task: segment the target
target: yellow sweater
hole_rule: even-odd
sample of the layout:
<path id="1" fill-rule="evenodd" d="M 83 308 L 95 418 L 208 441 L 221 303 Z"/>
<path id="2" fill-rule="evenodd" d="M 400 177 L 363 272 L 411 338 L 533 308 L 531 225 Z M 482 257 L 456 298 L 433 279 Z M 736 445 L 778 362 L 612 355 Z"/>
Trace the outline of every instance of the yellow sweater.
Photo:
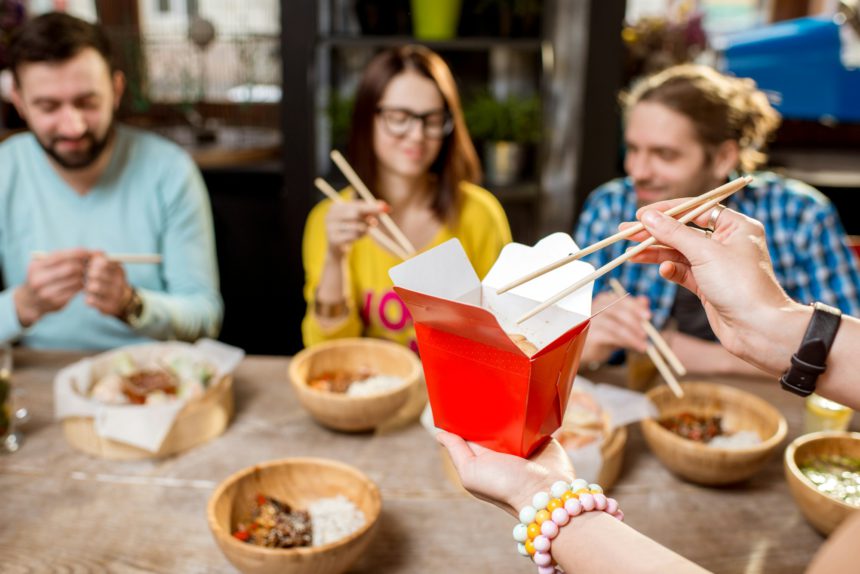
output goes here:
<path id="1" fill-rule="evenodd" d="M 314 207 L 308 217 L 303 238 L 303 260 L 305 272 L 305 296 L 307 311 L 302 326 L 304 345 L 309 346 L 332 339 L 363 336 L 387 339 L 406 345 L 416 351 L 414 328 L 408 310 L 395 293 L 387 272 L 401 261 L 382 247 L 366 235 L 354 243 L 345 259 L 346 292 L 349 314 L 343 321 L 327 329 L 321 326 L 314 313 L 314 298 L 321 275 L 327 248 L 325 218 L 332 202 L 326 199 Z M 463 182 L 460 187 L 460 211 L 455 230 L 448 223 L 442 226 L 434 239 L 425 249 L 430 249 L 454 237 L 459 239 L 479 277 L 483 278 L 496 260 L 503 246 L 511 241 L 511 233 L 504 210 L 492 194 L 479 186 Z M 346 199 L 352 198 L 352 191 L 348 188 L 340 193 Z"/>

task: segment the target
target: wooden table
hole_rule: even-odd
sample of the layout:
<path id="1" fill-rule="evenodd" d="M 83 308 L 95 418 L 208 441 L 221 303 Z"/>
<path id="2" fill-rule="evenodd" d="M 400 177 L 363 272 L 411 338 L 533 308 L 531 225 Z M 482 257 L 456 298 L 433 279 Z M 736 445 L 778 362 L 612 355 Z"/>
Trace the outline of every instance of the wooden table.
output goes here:
<path id="1" fill-rule="evenodd" d="M 218 550 L 206 524 L 205 505 L 216 484 L 235 471 L 261 461 L 292 456 L 319 456 L 340 460 L 361 468 L 379 485 L 384 500 L 381 527 L 368 553 L 352 568 L 354 573 L 534 573 L 534 565 L 516 555 L 510 534 L 514 519 L 466 495 L 447 478 L 436 442 L 417 424 L 386 433 L 349 435 L 330 432 L 314 423 L 298 404 L 286 379 L 287 357 L 249 357 L 236 372 L 237 416 L 223 437 L 173 458 L 161 461 L 115 462 L 92 458 L 71 449 L 64 440 L 61 426 L 53 420 L 52 379 L 57 369 L 77 359 L 79 355 L 17 351 L 13 381 L 26 392 L 22 398 L 32 413 L 21 451 L 0 459 L 0 571 L 12 573 L 33 571 L 206 573 L 235 571 Z M 720 489 L 703 488 L 675 479 L 649 452 L 636 425 L 632 427 L 626 450 L 625 469 L 613 492 L 624 508 L 628 523 L 687 557 L 716 572 L 800 573 L 823 540 L 804 520 L 793 503 L 782 475 L 782 461 L 776 456 L 763 472 L 744 485 Z M 789 420 L 789 437 L 796 437 L 801 425 L 802 401 L 780 391 L 776 382 L 756 381 L 744 385 L 780 408 Z"/>

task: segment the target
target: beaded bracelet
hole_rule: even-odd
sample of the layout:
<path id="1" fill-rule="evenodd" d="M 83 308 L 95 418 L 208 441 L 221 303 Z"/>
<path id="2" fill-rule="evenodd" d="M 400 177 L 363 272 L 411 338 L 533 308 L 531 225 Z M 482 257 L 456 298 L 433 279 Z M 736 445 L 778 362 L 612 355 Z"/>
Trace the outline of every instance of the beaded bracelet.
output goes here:
<path id="1" fill-rule="evenodd" d="M 539 574 L 557 574 L 561 572 L 554 564 L 550 552 L 552 540 L 558 535 L 560 528 L 564 526 L 574 517 L 589 511 L 603 511 L 622 521 L 624 516 L 615 499 L 606 497 L 599 485 L 589 483 L 582 479 L 576 479 L 571 484 L 560 480 L 551 486 L 550 493 L 540 492 L 534 495 L 531 506 L 526 506 L 520 510 L 519 516 L 520 522 L 513 528 L 513 537 L 516 541 L 519 554 L 531 557 L 537 566 Z"/>

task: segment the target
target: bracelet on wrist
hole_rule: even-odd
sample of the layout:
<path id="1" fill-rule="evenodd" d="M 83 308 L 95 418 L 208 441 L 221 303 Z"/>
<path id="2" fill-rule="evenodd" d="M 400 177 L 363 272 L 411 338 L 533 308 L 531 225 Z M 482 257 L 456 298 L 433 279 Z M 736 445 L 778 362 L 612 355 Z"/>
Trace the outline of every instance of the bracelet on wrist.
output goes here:
<path id="1" fill-rule="evenodd" d="M 325 303 L 315 300 L 314 303 L 314 312 L 319 318 L 328 319 L 336 319 L 347 315 L 349 309 L 346 302 L 343 300 L 332 303 Z"/>
<path id="2" fill-rule="evenodd" d="M 550 553 L 552 541 L 558 536 L 560 528 L 568 524 L 571 519 L 585 512 L 594 511 L 606 512 L 618 520 L 623 520 L 624 515 L 615 499 L 606 497 L 599 485 L 589 483 L 582 479 L 577 479 L 570 483 L 558 481 L 551 486 L 550 492 L 539 492 L 532 498 L 532 504 L 522 508 L 519 513 L 520 522 L 513 528 L 513 537 L 517 544 L 517 552 L 524 556 L 530 556 L 538 567 L 538 574 L 557 574 L 561 571 L 557 569 Z"/>
<path id="3" fill-rule="evenodd" d="M 132 325 L 139 319 L 142 314 L 144 303 L 139 293 L 133 287 L 129 287 L 129 294 L 127 297 L 126 302 L 120 313 L 120 319 L 127 324 Z"/>

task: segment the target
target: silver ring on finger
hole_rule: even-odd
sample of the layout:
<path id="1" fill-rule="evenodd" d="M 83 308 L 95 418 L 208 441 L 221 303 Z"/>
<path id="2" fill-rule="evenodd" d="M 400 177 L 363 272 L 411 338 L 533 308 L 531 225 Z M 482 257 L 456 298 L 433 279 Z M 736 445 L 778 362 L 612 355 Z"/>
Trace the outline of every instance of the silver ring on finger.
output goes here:
<path id="1" fill-rule="evenodd" d="M 711 234 L 714 230 L 718 219 L 722 213 L 726 208 L 724 205 L 718 204 L 711 210 L 706 228 L 708 234 L 709 239 Z"/>

